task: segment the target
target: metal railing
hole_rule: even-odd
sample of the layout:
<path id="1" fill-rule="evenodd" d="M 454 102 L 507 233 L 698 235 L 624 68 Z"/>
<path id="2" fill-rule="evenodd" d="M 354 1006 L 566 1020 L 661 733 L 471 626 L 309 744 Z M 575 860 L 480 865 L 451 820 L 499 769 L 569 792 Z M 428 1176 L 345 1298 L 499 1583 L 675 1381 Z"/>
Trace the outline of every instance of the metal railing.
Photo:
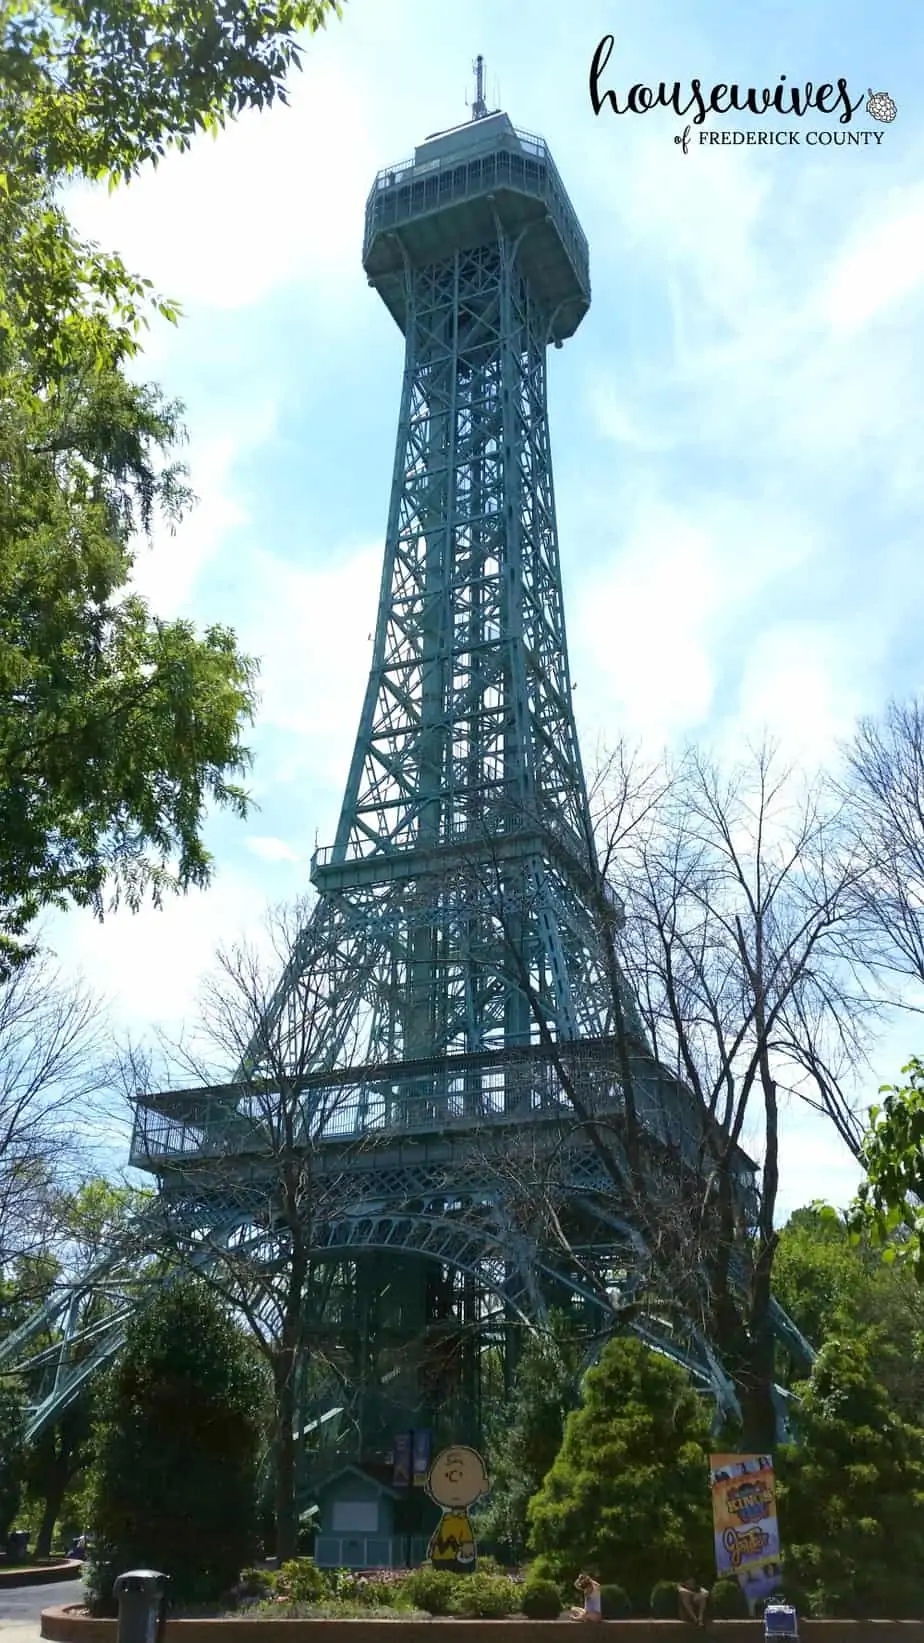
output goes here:
<path id="1" fill-rule="evenodd" d="M 380 1568 L 412 1568 L 423 1562 L 426 1554 L 427 1539 L 419 1536 L 347 1535 L 318 1534 L 315 1539 L 314 1560 L 319 1568 L 375 1569 Z"/>
<path id="2" fill-rule="evenodd" d="M 568 251 L 578 277 L 589 291 L 589 245 L 545 140 L 528 132 L 512 129 L 486 132 L 484 141 L 419 164 L 412 158 L 378 172 L 367 200 L 365 216 L 364 257 L 375 235 L 456 201 L 476 196 L 505 182 L 544 201 Z"/>
<path id="3" fill-rule="evenodd" d="M 538 839 L 565 849 L 582 862 L 588 858 L 587 842 L 557 817 L 553 828 L 541 812 L 527 812 L 499 803 L 494 808 L 482 803 L 477 819 L 454 819 L 444 810 L 436 835 L 432 840 L 414 830 L 414 824 L 420 825 L 418 817 L 403 816 L 395 823 L 393 837 L 350 837 L 341 859 L 346 864 L 382 856 L 404 856 L 429 848 L 465 848 L 479 850 L 490 858 L 492 842 L 500 838 L 521 836 L 534 844 Z M 311 859 L 311 871 L 331 865 L 336 859 L 336 845 L 316 846 Z M 615 892 L 609 890 L 609 898 L 615 897 Z"/>
<path id="4" fill-rule="evenodd" d="M 501 1071 L 481 1075 L 476 1082 L 435 1078 L 421 1079 L 421 1088 L 361 1084 L 306 1094 L 303 1105 L 304 1144 L 309 1146 L 391 1135 L 440 1133 L 449 1130 L 515 1124 L 566 1113 L 569 1105 L 553 1076 L 535 1082 L 511 1103 L 508 1077 Z M 217 1104 L 214 1118 L 191 1126 L 145 1107 L 136 1111 L 130 1153 L 131 1166 L 198 1160 L 273 1157 L 280 1151 L 273 1140 L 271 1123 L 235 1124 Z M 266 1097 L 268 1119 L 271 1092 Z"/>
<path id="5" fill-rule="evenodd" d="M 500 1060 L 473 1068 L 442 1066 L 414 1074 L 410 1068 L 371 1076 L 367 1067 L 306 1088 L 301 1096 L 298 1120 L 305 1148 L 367 1140 L 383 1143 L 391 1137 L 485 1131 L 568 1120 L 573 1110 L 554 1062 L 540 1052 L 513 1063 Z M 193 1163 L 272 1160 L 280 1151 L 273 1132 L 273 1091 L 267 1088 L 260 1096 L 260 1113 L 229 1110 L 226 1101 L 216 1098 L 213 1111 L 192 1124 L 150 1107 L 137 1107 L 129 1161 L 136 1167 L 170 1168 Z M 692 1093 L 672 1077 L 652 1073 L 635 1079 L 635 1110 L 651 1138 L 693 1160 L 702 1141 L 702 1115 Z M 590 1043 L 566 1048 L 561 1059 L 581 1089 L 585 1105 L 599 1119 L 615 1119 L 625 1106 L 611 1050 Z"/>

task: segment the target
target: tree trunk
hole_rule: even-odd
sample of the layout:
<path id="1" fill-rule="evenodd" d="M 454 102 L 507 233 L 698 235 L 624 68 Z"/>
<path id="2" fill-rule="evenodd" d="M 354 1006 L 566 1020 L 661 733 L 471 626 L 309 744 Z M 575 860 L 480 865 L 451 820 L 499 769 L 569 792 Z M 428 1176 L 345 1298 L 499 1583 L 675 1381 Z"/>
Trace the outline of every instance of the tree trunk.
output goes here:
<path id="1" fill-rule="evenodd" d="M 74 1442 L 59 1432 L 47 1471 L 43 1512 L 35 1547 L 35 1556 L 40 1557 L 50 1556 L 55 1525 L 60 1514 L 62 1504 L 73 1473 Z"/>
<path id="2" fill-rule="evenodd" d="M 298 1524 L 295 1494 L 296 1474 L 296 1446 L 294 1432 L 296 1413 L 295 1353 L 283 1346 L 274 1363 L 275 1397 L 275 1504 L 276 1554 L 281 1563 L 297 1556 Z"/>
<path id="3" fill-rule="evenodd" d="M 66 1486 L 56 1478 L 47 1492 L 40 1526 L 35 1545 L 35 1557 L 46 1558 L 51 1554 L 53 1531 L 59 1514 Z"/>
<path id="4" fill-rule="evenodd" d="M 776 1411 L 773 1398 L 772 1345 L 769 1365 L 760 1341 L 754 1343 L 750 1362 L 738 1388 L 742 1414 L 742 1430 L 741 1441 L 744 1452 L 772 1455 L 776 1446 Z"/>

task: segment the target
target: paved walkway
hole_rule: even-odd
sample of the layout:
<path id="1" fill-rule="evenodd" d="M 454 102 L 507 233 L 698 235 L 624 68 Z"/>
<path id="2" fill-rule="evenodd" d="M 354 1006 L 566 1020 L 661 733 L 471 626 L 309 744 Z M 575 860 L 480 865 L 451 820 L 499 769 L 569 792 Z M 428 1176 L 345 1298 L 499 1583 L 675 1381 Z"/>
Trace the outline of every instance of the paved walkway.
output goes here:
<path id="1" fill-rule="evenodd" d="M 22 1623 L 0 1619 L 0 1643 L 37 1643 L 41 1636 L 39 1620 Z"/>
<path id="2" fill-rule="evenodd" d="M 36 1643 L 40 1636 L 40 1617 L 43 1609 L 55 1605 L 77 1604 L 83 1600 L 83 1582 L 79 1579 L 0 1590 L 0 1643 Z"/>

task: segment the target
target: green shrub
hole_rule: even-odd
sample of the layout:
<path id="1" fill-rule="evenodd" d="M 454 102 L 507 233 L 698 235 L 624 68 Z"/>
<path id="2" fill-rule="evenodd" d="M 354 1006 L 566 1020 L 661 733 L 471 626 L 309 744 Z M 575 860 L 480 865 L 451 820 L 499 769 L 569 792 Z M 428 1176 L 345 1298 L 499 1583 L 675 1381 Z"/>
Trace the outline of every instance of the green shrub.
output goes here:
<path id="1" fill-rule="evenodd" d="M 652 1618 L 666 1620 L 675 1620 L 679 1618 L 678 1582 L 662 1580 L 656 1583 L 651 1593 L 650 1604 Z"/>
<path id="2" fill-rule="evenodd" d="M 5 1543 L 8 1532 L 12 1530 L 20 1505 L 25 1468 L 24 1419 L 25 1392 L 22 1385 L 5 1376 L 0 1382 L 0 1544 Z"/>
<path id="3" fill-rule="evenodd" d="M 241 1573 L 238 1589 L 240 1595 L 246 1597 L 267 1598 L 275 1589 L 275 1574 L 271 1571 L 254 1568 L 245 1568 Z"/>
<path id="4" fill-rule="evenodd" d="M 88 1527 L 95 1541 L 85 1580 L 91 1612 L 104 1615 L 113 1611 L 112 1584 L 120 1571 L 147 1567 L 152 1557 L 170 1578 L 170 1600 L 180 1607 L 210 1603 L 232 1591 L 255 1554 L 256 1486 L 263 1375 L 248 1341 L 220 1303 L 199 1280 L 176 1278 L 130 1320 L 123 1349 L 99 1395 L 93 1437 L 94 1457 L 88 1487 Z"/>
<path id="5" fill-rule="evenodd" d="M 711 1439 L 707 1411 L 686 1373 L 636 1340 L 621 1336 L 608 1341 L 597 1364 L 584 1376 L 581 1406 L 568 1416 L 562 1448 L 528 1509 L 531 1549 L 543 1563 L 542 1573 L 565 1583 L 583 1567 L 619 1571 L 629 1582 L 630 1595 L 642 1606 L 657 1577 L 669 1569 L 708 1566 L 715 1552 L 709 1493 L 704 1483 Z"/>
<path id="6" fill-rule="evenodd" d="M 538 1576 L 527 1578 L 521 1589 L 520 1609 L 526 1618 L 537 1620 L 558 1619 L 562 1612 L 564 1606 L 559 1588 L 554 1581 Z"/>
<path id="7" fill-rule="evenodd" d="M 627 1594 L 622 1586 L 611 1583 L 602 1585 L 601 1590 L 601 1607 L 603 1619 L 610 1620 L 626 1619 L 631 1612 L 631 1605 Z"/>
<path id="8" fill-rule="evenodd" d="M 356 1594 L 357 1578 L 353 1571 L 345 1568 L 324 1569 L 322 1576 L 325 1592 L 331 1598 L 338 1601 L 354 1601 Z"/>
<path id="9" fill-rule="evenodd" d="M 715 1582 L 710 1591 L 709 1604 L 713 1616 L 718 1619 L 730 1619 L 747 1618 L 749 1613 L 746 1597 L 738 1581 L 732 1578 L 721 1578 Z"/>
<path id="10" fill-rule="evenodd" d="M 393 1608 L 398 1601 L 402 1588 L 401 1584 L 374 1576 L 356 1581 L 354 1596 L 356 1602 L 365 1607 Z"/>
<path id="11" fill-rule="evenodd" d="M 828 1339 L 815 1361 L 810 1380 L 798 1387 L 797 1445 L 777 1454 L 777 1471 L 781 1492 L 781 1518 L 786 1527 L 787 1551 L 784 1566 L 784 1591 L 792 1584 L 806 1592 L 812 1617 L 900 1619 L 920 1613 L 921 1590 L 917 1572 L 924 1564 L 924 1428 L 903 1417 L 879 1379 L 867 1340 Z"/>
<path id="12" fill-rule="evenodd" d="M 402 1593 L 411 1605 L 432 1615 L 445 1616 L 452 1612 L 451 1606 L 459 1580 L 470 1577 L 459 1577 L 451 1573 L 434 1569 L 428 1566 L 422 1566 L 409 1574 L 402 1583 Z"/>
<path id="13" fill-rule="evenodd" d="M 274 1620 L 294 1620 L 343 1619 L 368 1621 L 378 1619 L 394 1622 L 396 1615 L 396 1607 L 391 1605 L 371 1604 L 350 1600 L 328 1598 L 321 1602 L 313 1604 L 294 1604 L 286 1602 L 271 1602 L 257 1606 L 250 1614 L 260 1618 L 268 1618 Z M 426 1612 L 409 1608 L 401 1610 L 401 1619 L 426 1621 Z M 359 1637 L 363 1635 L 361 1629 L 356 1632 Z"/>
<path id="14" fill-rule="evenodd" d="M 460 1617 L 484 1619 L 502 1619 L 515 1612 L 519 1604 L 519 1587 L 506 1576 L 477 1571 L 469 1575 L 457 1578 L 455 1591 L 452 1598 L 450 1612 Z"/>
<path id="15" fill-rule="evenodd" d="M 281 1564 L 275 1583 L 276 1593 L 293 1603 L 317 1603 L 329 1595 L 329 1587 L 324 1575 L 317 1567 L 313 1559 L 299 1558 Z"/>

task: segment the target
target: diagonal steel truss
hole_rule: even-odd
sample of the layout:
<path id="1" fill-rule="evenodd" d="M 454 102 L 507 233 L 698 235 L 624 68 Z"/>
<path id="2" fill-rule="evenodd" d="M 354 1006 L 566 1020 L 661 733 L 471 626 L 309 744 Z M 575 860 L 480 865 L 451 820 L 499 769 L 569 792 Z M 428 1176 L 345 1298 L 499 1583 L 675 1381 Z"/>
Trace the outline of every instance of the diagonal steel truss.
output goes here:
<path id="1" fill-rule="evenodd" d="M 683 1157 L 702 1122 L 690 1093 L 651 1062 L 636 1006 L 612 962 L 612 930 L 623 912 L 600 876 L 572 706 L 549 433 L 547 351 L 574 331 L 590 301 L 586 242 L 546 147 L 497 114 L 423 144 L 412 163 L 380 175 L 367 204 L 364 266 L 405 333 L 405 364 L 372 664 L 335 839 L 311 863 L 318 900 L 231 1087 L 139 1101 L 131 1161 L 152 1171 L 187 1227 L 189 1259 L 207 1265 L 217 1237 L 250 1239 L 256 1259 L 267 1259 L 271 1235 L 257 1226 L 270 1164 L 241 1092 L 265 1073 L 270 1038 L 297 1029 L 296 997 L 307 973 L 318 1002 L 317 1050 L 301 1084 L 316 1168 L 345 1181 L 337 1214 L 322 1214 L 312 1231 L 315 1268 L 337 1267 L 367 1318 L 375 1311 L 370 1256 L 401 1257 L 401 1282 L 416 1290 L 422 1330 L 431 1326 L 429 1273 L 447 1274 L 475 1339 L 501 1316 L 539 1324 L 552 1303 L 586 1307 L 613 1325 L 615 1291 L 628 1294 L 652 1266 L 632 1219 L 587 1147 L 571 1146 L 564 1184 L 572 1208 L 573 1262 L 514 1214 L 487 1155 L 527 1132 L 538 1150 L 558 1148 L 568 1104 L 548 1046 L 589 1069 L 596 1115 L 617 1121 L 622 1105 L 618 1034 L 635 1067 L 638 1105 L 654 1145 Z M 52 1420 L 123 1338 L 125 1307 L 89 1343 L 79 1335 L 79 1308 L 54 1320 L 48 1309 L 0 1360 L 12 1363 L 57 1320 L 59 1339 L 81 1347 L 68 1366 L 63 1348 L 35 1402 L 33 1432 Z M 734 1408 L 734 1392 L 713 1350 L 693 1324 L 654 1307 L 630 1326 L 712 1388 L 722 1409 Z M 436 1418 L 412 1387 L 404 1413 L 406 1426 Z M 741 1193 L 753 1188 L 753 1168 L 741 1158 Z M 779 1315 L 794 1350 L 809 1350 Z M 360 1446 L 381 1445 L 384 1434 L 367 1431 Z M 344 1166 L 344 1146 L 364 1141 Z"/>

